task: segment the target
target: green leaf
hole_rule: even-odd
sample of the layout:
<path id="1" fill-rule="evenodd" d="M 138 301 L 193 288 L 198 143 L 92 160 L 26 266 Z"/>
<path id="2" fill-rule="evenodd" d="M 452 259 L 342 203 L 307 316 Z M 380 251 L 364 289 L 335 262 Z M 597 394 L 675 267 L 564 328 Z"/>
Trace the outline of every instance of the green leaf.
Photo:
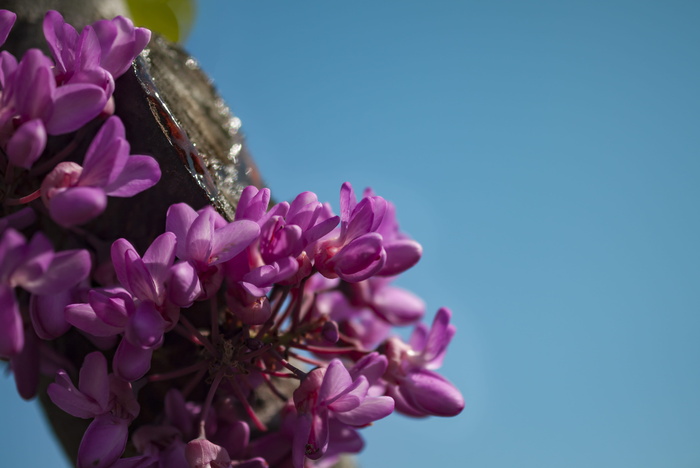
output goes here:
<path id="1" fill-rule="evenodd" d="M 128 0 L 126 2 L 131 14 L 131 18 L 137 26 L 145 27 L 164 36 L 169 40 L 175 42 L 183 42 L 189 33 L 193 24 L 196 11 L 196 0 Z"/>

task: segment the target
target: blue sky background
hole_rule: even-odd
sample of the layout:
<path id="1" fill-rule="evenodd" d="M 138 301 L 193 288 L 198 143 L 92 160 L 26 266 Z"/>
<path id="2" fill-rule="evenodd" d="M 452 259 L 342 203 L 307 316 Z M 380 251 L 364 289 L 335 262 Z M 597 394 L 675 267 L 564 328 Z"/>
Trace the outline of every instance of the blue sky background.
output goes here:
<path id="1" fill-rule="evenodd" d="M 368 446 L 359 459 L 362 467 L 468 466 L 477 468 L 546 467 L 658 468 L 700 466 L 700 217 L 698 213 L 700 170 L 700 3 L 691 1 L 354 1 L 200 1 L 196 26 L 187 44 L 243 123 L 249 146 L 276 198 L 289 200 L 300 191 L 311 190 L 337 207 L 339 186 L 347 179 L 359 190 L 368 185 L 396 204 L 402 228 L 424 245 L 424 259 L 399 282 L 425 298 L 431 315 L 441 306 L 451 307 L 458 330 L 442 372 L 464 393 L 468 406 L 458 418 L 415 420 L 394 416 L 363 431 Z M 0 425 L 0 452 L 27 465 L 57 466 L 53 450 L 33 416 L 36 407 L 19 401 L 9 378 L 0 382 L 4 423 Z"/>

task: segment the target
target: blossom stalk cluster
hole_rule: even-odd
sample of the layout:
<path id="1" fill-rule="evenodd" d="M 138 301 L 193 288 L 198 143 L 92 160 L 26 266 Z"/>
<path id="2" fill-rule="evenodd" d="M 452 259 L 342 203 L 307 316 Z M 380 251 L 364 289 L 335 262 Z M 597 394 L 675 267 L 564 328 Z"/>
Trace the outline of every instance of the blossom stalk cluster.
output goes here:
<path id="1" fill-rule="evenodd" d="M 18 59 L 5 51 L 0 53 L 0 169 L 2 179 L 0 230 L 0 358 L 9 361 L 21 396 L 34 397 L 41 371 L 55 376 L 47 391 L 54 404 L 74 417 L 91 420 L 83 437 L 76 462 L 78 467 L 289 467 L 329 466 L 342 454 L 359 452 L 364 444 L 358 430 L 395 412 L 414 417 L 459 415 L 465 405 L 461 393 L 438 372 L 455 331 L 448 308 L 439 309 L 430 327 L 422 323 L 426 305 L 415 294 L 393 285 L 393 279 L 420 261 L 422 247 L 399 230 L 393 204 L 367 189 L 359 199 L 349 182 L 341 186 L 339 216 L 312 192 L 303 192 L 290 202 L 271 203 L 270 189 L 250 186 L 243 190 L 233 219 L 226 219 L 211 206 L 193 207 L 181 202 L 169 206 L 163 232 L 142 252 L 126 238 L 112 239 L 107 254 L 91 245 L 83 225 L 102 216 L 111 197 L 130 197 L 154 186 L 161 176 L 157 161 L 149 155 L 133 155 L 112 95 L 118 78 L 147 44 L 151 33 L 121 17 L 97 22 L 78 32 L 56 12 L 47 13 L 43 26 L 51 57 L 34 48 Z M 91 347 L 78 370 L 52 344 L 70 334 L 82 337 Z M 162 407 L 149 408 L 152 420 L 139 417 L 149 388 L 164 388 Z M 264 390 L 277 400 L 276 417 L 262 417 L 255 395 Z M 0 41 L 5 42 L 16 16 L 0 10 Z M 84 153 L 64 141 L 87 139 L 91 128 L 98 128 Z M 408 342 L 392 334 L 393 327 L 415 327 Z M 50 238 L 43 230 L 47 225 L 63 235 Z"/>

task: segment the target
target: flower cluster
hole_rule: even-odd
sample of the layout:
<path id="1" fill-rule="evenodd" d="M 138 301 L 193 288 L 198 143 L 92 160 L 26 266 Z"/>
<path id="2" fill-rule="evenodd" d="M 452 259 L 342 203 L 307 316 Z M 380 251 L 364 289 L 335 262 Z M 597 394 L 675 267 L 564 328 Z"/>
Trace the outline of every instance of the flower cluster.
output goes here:
<path id="1" fill-rule="evenodd" d="M 465 406 L 459 390 L 437 373 L 455 331 L 449 309 L 439 309 L 430 328 L 420 322 L 426 309 L 420 298 L 391 284 L 394 278 L 417 263 L 423 253 L 420 245 L 399 230 L 393 205 L 368 189 L 359 200 L 348 182 L 340 188 L 340 216 L 310 192 L 302 192 L 291 202 L 272 203 L 269 189 L 250 186 L 243 190 L 233 220 L 226 219 L 210 206 L 192 207 L 182 202 L 169 206 L 163 231 L 142 253 L 127 238 L 114 239 L 106 259 L 86 241 L 80 244 L 84 224 L 102 215 L 111 197 L 130 197 L 155 185 L 161 177 L 157 162 L 151 156 L 131 155 L 122 122 L 113 113 L 115 80 L 147 44 L 150 33 L 124 18 L 97 22 L 78 33 L 55 12 L 47 13 L 43 28 L 53 59 L 31 49 L 19 60 L 6 52 L 0 53 L 0 132 L 3 215 L 0 219 L 0 357 L 9 361 L 22 397 L 35 395 L 40 369 L 54 369 L 56 381 L 48 386 L 48 396 L 62 410 L 78 418 L 91 419 L 78 452 L 77 467 L 283 467 L 328 466 L 342 454 L 359 452 L 364 445 L 358 430 L 396 411 L 411 416 L 456 416 Z M 82 335 L 92 346 L 77 372 L 51 343 L 68 334 Z M 94 125 L 100 126 L 84 154 L 77 154 L 72 143 L 56 150 L 55 135 L 69 134 L 78 140 Z M 82 248 L 57 251 L 40 227 L 49 223 L 69 237 Z M 257 396 L 265 391 L 278 401 L 273 417 L 263 416 Z M 14 14 L 0 10 L 0 40 L 5 40 L 14 20 Z M 391 333 L 393 326 L 415 326 L 408 343 Z M 159 404 L 144 397 L 151 388 L 162 392 Z M 150 404 L 148 417 L 139 413 Z"/>

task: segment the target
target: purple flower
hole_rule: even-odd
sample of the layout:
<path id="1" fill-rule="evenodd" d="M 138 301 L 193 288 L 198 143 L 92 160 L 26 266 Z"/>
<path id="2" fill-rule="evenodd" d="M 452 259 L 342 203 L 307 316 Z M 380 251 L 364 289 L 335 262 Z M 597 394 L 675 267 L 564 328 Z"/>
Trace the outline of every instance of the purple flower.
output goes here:
<path id="1" fill-rule="evenodd" d="M 389 397 L 384 396 L 376 397 L 368 396 L 369 382 L 363 374 L 354 379 L 340 361 L 335 359 L 325 368 L 318 368 L 309 373 L 298 389 L 294 392 L 294 402 L 298 413 L 298 417 L 293 446 L 293 463 L 296 468 L 302 468 L 304 464 L 304 456 L 315 460 L 323 456 L 328 447 L 331 415 L 335 421 L 351 426 L 363 426 L 389 415 L 394 410 L 394 401 Z"/>
<path id="2" fill-rule="evenodd" d="M 174 233 L 177 239 L 177 257 L 188 262 L 195 268 L 204 287 L 206 299 L 217 291 L 221 283 L 221 277 L 218 265 L 231 259 L 245 249 L 259 237 L 260 229 L 256 222 L 248 220 L 240 220 L 229 223 L 210 206 L 204 208 L 196 212 L 187 204 L 182 203 L 172 205 L 168 210 L 166 220 L 166 230 Z"/>
<path id="3" fill-rule="evenodd" d="M 390 335 L 391 327 L 388 323 L 378 318 L 369 307 L 352 305 L 341 291 L 328 291 L 318 295 L 314 303 L 315 311 L 320 314 L 328 317 L 337 323 L 340 330 L 347 337 L 355 339 L 362 349 L 373 349 Z"/>
<path id="4" fill-rule="evenodd" d="M 259 189 L 251 185 L 243 189 L 236 208 L 235 220 L 251 220 L 260 223 L 267 212 L 267 208 L 270 201 L 270 190 L 266 188 Z"/>
<path id="5" fill-rule="evenodd" d="M 198 438 L 189 442 L 185 449 L 185 456 L 190 468 L 266 468 L 269 466 L 265 460 L 260 457 L 243 461 L 233 461 L 226 449 L 209 441 L 204 438 Z"/>
<path id="6" fill-rule="evenodd" d="M 286 257 L 298 257 L 307 247 L 311 245 L 334 229 L 340 218 L 327 213 L 326 207 L 318 201 L 317 196 L 311 192 L 303 192 L 296 197 L 291 204 L 283 202 L 276 206 L 275 215 L 268 218 L 262 227 L 260 239 L 260 250 L 263 260 L 268 264 Z"/>
<path id="7" fill-rule="evenodd" d="M 107 100 L 106 92 L 99 86 L 92 83 L 69 83 L 57 87 L 52 69 L 54 63 L 38 49 L 30 49 L 24 55 L 19 63 L 9 54 L 2 52 L 2 80 L 3 90 L 0 102 L 0 129 L 4 139 L 8 139 L 16 127 L 31 120 L 38 119 L 43 123 L 48 134 L 55 135 L 73 132 L 97 116 L 104 107 Z"/>
<path id="8" fill-rule="evenodd" d="M 388 394 L 395 398 L 397 410 L 406 414 L 414 416 L 436 415 L 441 416 L 456 416 L 464 409 L 464 401 L 462 395 L 449 381 L 432 370 L 441 366 L 449 344 L 456 331 L 455 326 L 450 324 L 451 312 L 443 307 L 437 312 L 430 330 L 422 324 L 415 329 L 407 345 L 398 338 L 387 340 L 386 351 L 389 361 L 389 368 L 384 377 L 390 384 L 387 389 Z"/>
<path id="9" fill-rule="evenodd" d="M 293 275 L 298 270 L 298 263 L 292 257 L 285 257 L 280 260 L 269 265 L 262 265 L 243 275 L 241 281 L 231 282 L 226 292 L 227 302 L 232 312 L 245 323 L 251 325 L 258 325 L 264 323 L 271 314 L 271 310 L 267 295 L 275 284 Z"/>
<path id="10" fill-rule="evenodd" d="M 26 169 L 30 169 L 35 161 L 40 157 L 46 147 L 47 139 L 47 133 L 43 122 L 39 119 L 32 119 L 20 125 L 15 131 L 7 143 L 6 147 L 6 151 L 9 161 L 15 166 Z"/>
<path id="11" fill-rule="evenodd" d="M 19 230 L 26 228 L 35 222 L 37 217 L 33 209 L 27 206 L 15 212 L 1 218 L 0 219 L 0 235 L 8 228 L 13 228 Z"/>
<path id="12" fill-rule="evenodd" d="M 74 416 L 85 419 L 94 418 L 84 434 L 78 451 L 77 468 L 98 467 L 96 468 L 107 468 L 119 458 L 123 452 L 128 438 L 128 426 L 139 413 L 139 407 L 129 383 L 107 373 L 107 361 L 100 352 L 93 352 L 86 356 L 80 371 L 78 387 L 76 388 L 64 370 L 58 371 L 55 382 L 49 385 L 47 392 L 51 400 L 64 411 Z"/>
<path id="13" fill-rule="evenodd" d="M 83 250 L 74 250 L 55 253 L 48 239 L 40 233 L 35 234 L 28 243 L 24 236 L 12 228 L 7 228 L 0 239 L 0 356 L 10 357 L 22 351 L 24 340 L 23 325 L 14 288 L 20 287 L 33 294 L 40 295 L 53 295 L 70 288 L 87 277 L 91 264 L 88 252 Z"/>
<path id="14" fill-rule="evenodd" d="M 382 221 L 386 207 L 386 201 L 380 197 L 365 197 L 358 203 L 351 185 L 346 182 L 341 186 L 340 203 L 341 208 L 340 223 L 340 230 L 337 237 L 321 240 L 318 245 L 315 257 L 315 265 L 319 272 L 330 278 L 339 277 L 348 282 L 356 282 L 364 280 L 378 273 L 383 267 L 386 261 L 386 253 L 383 247 L 383 238 L 377 231 Z"/>
<path id="15" fill-rule="evenodd" d="M 128 18 L 118 16 L 111 20 L 101 20 L 91 24 L 98 38 L 101 50 L 100 66 L 107 70 L 115 79 L 122 75 L 129 67 L 138 54 L 145 48 L 151 38 L 151 32 L 147 29 L 134 26 Z"/>
<path id="16" fill-rule="evenodd" d="M 155 185 L 161 176 L 158 164 L 151 156 L 129 155 L 129 145 L 125 137 L 123 124 L 118 117 L 113 116 L 106 121 L 89 146 L 82 166 L 72 162 L 60 162 L 45 178 L 41 186 L 42 198 L 52 218 L 63 227 L 71 227 L 91 220 L 103 212 L 107 203 L 107 196 L 122 197 L 130 197 Z"/>
<path id="17" fill-rule="evenodd" d="M 391 203 L 387 201 L 386 208 L 382 221 L 376 231 L 382 235 L 384 248 L 387 256 L 385 264 L 378 273 L 379 276 L 392 276 L 400 274 L 415 265 L 420 259 L 422 255 L 422 248 L 420 244 L 400 231 L 395 214 L 395 206 Z M 366 189 L 364 197 L 370 197 L 374 196 L 371 189 Z"/>
<path id="18" fill-rule="evenodd" d="M 6 10 L 0 10 L 0 46 L 4 44 L 16 20 L 17 15 L 13 12 Z"/>

